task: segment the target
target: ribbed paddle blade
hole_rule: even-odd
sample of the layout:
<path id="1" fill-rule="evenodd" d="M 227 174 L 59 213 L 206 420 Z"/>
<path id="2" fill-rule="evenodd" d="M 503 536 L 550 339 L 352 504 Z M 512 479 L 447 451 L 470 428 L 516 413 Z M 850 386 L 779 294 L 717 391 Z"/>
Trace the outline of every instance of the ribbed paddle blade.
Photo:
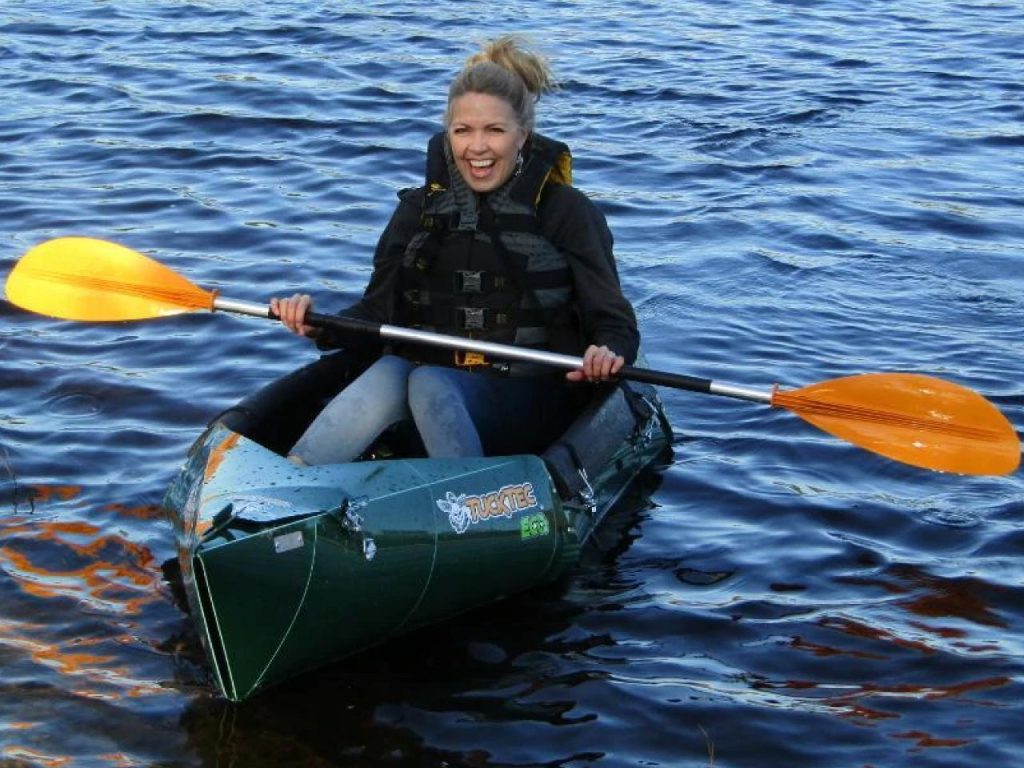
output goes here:
<path id="1" fill-rule="evenodd" d="M 149 257 L 120 245 L 101 240 L 81 237 L 63 237 L 44 242 L 27 252 L 14 267 L 6 283 L 6 294 L 9 301 L 24 309 L 62 319 L 93 321 L 121 321 L 154 318 L 200 309 L 212 309 L 213 295 Z"/>
<path id="2" fill-rule="evenodd" d="M 961 474 L 1002 475 L 1015 471 L 1020 463 L 1020 442 L 1012 425 L 990 402 L 971 390 L 941 379 L 915 374 L 874 373 L 845 377 L 775 394 L 772 404 L 792 411 L 807 421 L 829 433 L 892 459 L 920 467 Z"/>

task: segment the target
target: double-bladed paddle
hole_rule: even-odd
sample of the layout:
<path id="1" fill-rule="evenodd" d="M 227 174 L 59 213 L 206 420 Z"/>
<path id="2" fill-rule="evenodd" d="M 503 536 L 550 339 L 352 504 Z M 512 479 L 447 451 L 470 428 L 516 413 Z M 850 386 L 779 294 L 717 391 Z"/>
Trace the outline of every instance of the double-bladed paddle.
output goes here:
<path id="1" fill-rule="evenodd" d="M 762 403 L 793 412 L 828 433 L 889 458 L 923 468 L 963 474 L 998 475 L 1014 472 L 1021 461 L 1020 443 L 1014 428 L 995 406 L 974 391 L 940 378 L 908 373 L 869 373 L 834 379 L 793 390 L 754 390 L 694 377 L 626 365 L 616 375 L 622 379 Z M 44 242 L 26 253 L 11 272 L 6 285 L 7 299 L 24 309 L 62 319 L 93 321 L 124 321 L 154 318 L 196 310 L 223 311 L 272 319 L 268 305 L 231 300 L 200 287 L 148 256 L 114 243 L 91 238 L 65 237 Z M 337 316 L 308 313 L 306 324 L 374 335 L 382 339 L 480 353 L 495 359 L 535 363 L 573 371 L 583 364 L 579 357 L 480 341 Z"/>

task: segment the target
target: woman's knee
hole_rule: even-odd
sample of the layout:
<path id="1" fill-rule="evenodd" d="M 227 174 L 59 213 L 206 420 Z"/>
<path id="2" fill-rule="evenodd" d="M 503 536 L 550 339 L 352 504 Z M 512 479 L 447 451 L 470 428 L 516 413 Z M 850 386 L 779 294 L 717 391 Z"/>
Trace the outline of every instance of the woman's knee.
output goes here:
<path id="1" fill-rule="evenodd" d="M 435 457 L 459 457 L 483 455 L 482 445 L 468 405 L 467 387 L 471 387 L 472 383 L 463 378 L 468 375 L 455 370 L 431 366 L 421 366 L 411 373 L 408 379 L 408 402 L 410 411 L 430 456 Z"/>
<path id="2" fill-rule="evenodd" d="M 384 419 L 399 420 L 407 413 L 406 403 L 409 371 L 413 368 L 409 362 L 399 357 L 386 356 L 379 359 L 340 394 L 338 400 L 347 402 L 348 407 L 358 409 L 375 420 Z"/>
<path id="3" fill-rule="evenodd" d="M 429 408 L 436 409 L 446 404 L 453 405 L 464 401 L 464 392 L 457 379 L 457 372 L 450 369 L 436 366 L 419 366 L 409 374 L 407 380 L 409 406 L 415 412 Z"/>
<path id="4" fill-rule="evenodd" d="M 369 367 L 360 378 L 372 386 L 381 386 L 400 389 L 404 392 L 410 372 L 414 368 L 413 364 L 401 357 L 391 355 L 387 355 L 380 358 Z"/>

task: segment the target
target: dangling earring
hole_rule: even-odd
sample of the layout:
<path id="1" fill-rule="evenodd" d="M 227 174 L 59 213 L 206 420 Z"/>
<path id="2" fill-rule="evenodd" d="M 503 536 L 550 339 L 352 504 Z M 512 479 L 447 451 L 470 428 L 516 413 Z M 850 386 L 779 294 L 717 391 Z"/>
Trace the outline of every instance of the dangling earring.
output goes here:
<path id="1" fill-rule="evenodd" d="M 521 174 L 523 166 L 524 160 L 521 148 L 517 154 L 514 171 L 513 175 L 517 177 Z"/>

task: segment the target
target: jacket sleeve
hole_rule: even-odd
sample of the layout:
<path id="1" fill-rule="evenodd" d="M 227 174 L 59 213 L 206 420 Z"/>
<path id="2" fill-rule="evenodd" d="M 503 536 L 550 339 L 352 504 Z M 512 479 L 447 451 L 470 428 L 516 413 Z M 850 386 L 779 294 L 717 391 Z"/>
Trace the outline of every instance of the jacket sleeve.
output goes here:
<path id="1" fill-rule="evenodd" d="M 539 213 L 544 234 L 567 258 L 572 274 L 574 297 L 584 344 L 606 345 L 632 365 L 638 353 L 640 339 L 634 309 L 621 290 L 613 250 L 613 238 L 604 215 L 582 192 L 570 186 L 551 184 L 541 201 Z"/>
<path id="2" fill-rule="evenodd" d="M 402 259 L 409 241 L 418 229 L 422 202 L 422 190 L 404 190 L 400 195 L 400 201 L 378 241 L 374 254 L 372 273 L 361 300 L 336 314 L 342 316 L 382 323 L 394 322 L 394 305 L 398 289 Z M 326 350 L 341 347 L 355 351 L 377 351 L 381 345 L 381 340 L 363 335 L 325 329 L 317 339 L 317 347 Z"/>

